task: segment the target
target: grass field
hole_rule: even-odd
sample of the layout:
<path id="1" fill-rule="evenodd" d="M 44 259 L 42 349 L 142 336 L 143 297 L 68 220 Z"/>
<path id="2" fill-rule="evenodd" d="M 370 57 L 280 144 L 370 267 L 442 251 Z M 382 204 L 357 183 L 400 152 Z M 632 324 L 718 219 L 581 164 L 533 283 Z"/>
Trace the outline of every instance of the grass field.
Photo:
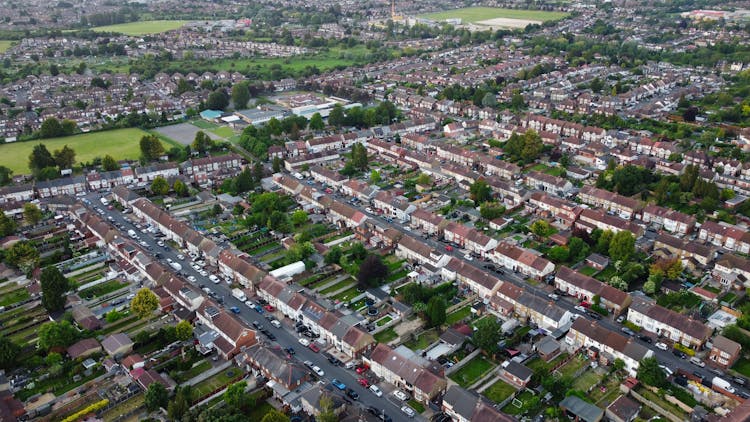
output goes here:
<path id="1" fill-rule="evenodd" d="M 223 127 L 216 128 L 210 131 L 212 132 L 219 136 L 223 137 L 224 138 L 228 138 L 235 134 L 231 127 L 221 126 Z"/>
<path id="2" fill-rule="evenodd" d="M 466 388 L 477 381 L 495 366 L 494 364 L 481 356 L 477 356 L 460 369 L 449 376 L 449 378 L 456 382 L 462 387 Z"/>
<path id="3" fill-rule="evenodd" d="M 6 40 L 0 40 L 0 53 L 3 53 L 9 49 L 12 45 L 12 41 Z"/>
<path id="4" fill-rule="evenodd" d="M 149 21 L 143 21 L 97 27 L 92 29 L 93 31 L 102 32 L 115 32 L 127 35 L 134 36 L 152 34 L 164 32 L 182 27 L 188 21 L 180 20 L 153 20 Z"/>
<path id="5" fill-rule="evenodd" d="M 532 10 L 524 10 L 484 7 L 470 7 L 433 13 L 422 15 L 419 17 L 438 21 L 459 18 L 464 22 L 475 22 L 497 18 L 504 18 L 525 20 L 548 21 L 563 19 L 569 15 L 563 12 L 552 12 Z"/>
<path id="6" fill-rule="evenodd" d="M 516 389 L 502 380 L 498 380 L 484 391 L 483 394 L 489 399 L 496 403 L 500 403 L 507 398 L 516 391 Z"/>
<path id="7" fill-rule="evenodd" d="M 102 157 L 108 154 L 112 156 L 117 160 L 124 159 L 137 159 L 140 155 L 139 140 L 147 133 L 139 129 L 129 128 L 74 135 L 66 137 L 4 144 L 0 145 L 0 164 L 9 168 L 16 174 L 29 174 L 28 158 L 34 146 L 40 143 L 44 144 L 51 153 L 61 148 L 66 144 L 76 152 L 76 163 L 92 161 L 95 157 Z M 170 148 L 169 144 L 164 146 L 166 151 Z"/>

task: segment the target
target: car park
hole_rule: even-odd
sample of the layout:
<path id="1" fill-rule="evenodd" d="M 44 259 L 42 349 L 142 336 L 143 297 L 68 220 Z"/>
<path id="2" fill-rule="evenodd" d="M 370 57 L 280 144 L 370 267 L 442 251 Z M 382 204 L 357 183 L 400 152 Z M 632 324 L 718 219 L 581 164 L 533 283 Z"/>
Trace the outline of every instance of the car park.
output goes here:
<path id="1" fill-rule="evenodd" d="M 331 382 L 332 385 L 338 389 L 344 391 L 342 390 L 346 390 L 346 385 L 337 379 L 334 378 Z"/>

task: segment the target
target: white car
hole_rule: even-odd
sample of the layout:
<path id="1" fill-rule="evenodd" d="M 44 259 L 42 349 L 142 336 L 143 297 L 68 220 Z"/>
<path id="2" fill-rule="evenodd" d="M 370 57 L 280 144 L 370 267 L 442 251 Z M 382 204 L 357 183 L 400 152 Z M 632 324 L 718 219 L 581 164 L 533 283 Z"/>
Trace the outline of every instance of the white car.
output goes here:
<path id="1" fill-rule="evenodd" d="M 250 308 L 254 308 L 255 306 L 255 304 L 250 300 L 248 300 L 244 302 L 245 305 Z"/>
<path id="2" fill-rule="evenodd" d="M 166 261 L 168 261 L 166 262 L 170 264 L 174 262 L 173 261 L 171 258 L 167 258 Z"/>
<path id="3" fill-rule="evenodd" d="M 673 371 L 671 369 L 664 365 L 659 365 L 660 368 L 669 376 L 673 375 Z"/>
<path id="4" fill-rule="evenodd" d="M 399 399 L 403 401 L 405 401 L 409 400 L 409 396 L 404 392 L 400 390 L 397 390 L 394 392 L 394 396 Z"/>
<path id="5" fill-rule="evenodd" d="M 690 359 L 690 363 L 691 363 L 702 368 L 705 367 L 705 362 L 696 357 L 691 357 Z"/>
<path id="6" fill-rule="evenodd" d="M 308 339 L 304 338 L 299 338 L 298 342 L 305 347 L 308 347 L 310 345 L 310 341 Z"/>
<path id="7" fill-rule="evenodd" d="M 383 394 L 381 390 L 375 385 L 371 385 L 369 388 L 370 391 L 378 397 L 382 397 Z"/>
<path id="8" fill-rule="evenodd" d="M 323 377 L 325 374 L 325 372 L 318 366 L 316 365 L 311 368 L 318 376 Z"/>
<path id="9" fill-rule="evenodd" d="M 304 365 L 311 368 L 314 366 L 312 362 L 308 360 L 307 360 L 303 362 Z"/>
<path id="10" fill-rule="evenodd" d="M 668 350 L 668 346 L 664 343 L 663 342 L 659 342 L 655 344 L 655 347 L 661 350 L 666 351 Z"/>
<path id="11" fill-rule="evenodd" d="M 219 283 L 220 280 L 219 279 L 216 275 L 212 274 L 211 273 L 208 277 L 209 279 L 215 283 Z"/>
<path id="12" fill-rule="evenodd" d="M 192 282 L 196 282 L 196 277 L 191 275 L 187 277 L 188 280 Z"/>
<path id="13" fill-rule="evenodd" d="M 199 272 L 201 275 L 202 276 L 206 277 L 208 276 L 208 272 L 204 270 L 200 270 Z"/>
<path id="14" fill-rule="evenodd" d="M 405 414 L 410 418 L 413 418 L 416 414 L 416 412 L 410 407 L 406 405 L 405 405 L 401 407 L 401 411 Z"/>
<path id="15" fill-rule="evenodd" d="M 547 295 L 549 296 L 548 297 L 554 301 L 558 301 L 559 300 L 559 296 L 557 294 L 551 293 Z"/>
<path id="16" fill-rule="evenodd" d="M 370 207 L 366 207 L 368 208 L 365 208 L 365 211 L 368 213 L 373 213 L 373 211 Z"/>
<path id="17" fill-rule="evenodd" d="M 178 260 L 183 260 L 185 259 L 184 255 L 180 254 L 179 254 L 176 256 Z"/>
<path id="18" fill-rule="evenodd" d="M 464 256 L 465 260 L 469 261 L 473 261 L 473 257 L 470 255 L 468 254 Z"/>
<path id="19" fill-rule="evenodd" d="M 577 305 L 573 308 L 582 313 L 586 313 L 586 308 L 580 305 Z"/>

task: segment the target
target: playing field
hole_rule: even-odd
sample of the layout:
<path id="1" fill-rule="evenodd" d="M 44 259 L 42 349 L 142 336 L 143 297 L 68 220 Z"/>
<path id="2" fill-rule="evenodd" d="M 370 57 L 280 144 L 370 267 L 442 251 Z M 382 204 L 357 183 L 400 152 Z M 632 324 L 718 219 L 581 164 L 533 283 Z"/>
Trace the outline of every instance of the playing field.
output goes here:
<path id="1" fill-rule="evenodd" d="M 186 24 L 189 21 L 179 20 L 152 20 L 150 21 L 142 21 L 120 24 L 97 27 L 92 29 L 93 31 L 104 32 L 115 32 L 133 36 L 152 34 L 164 32 L 179 28 Z"/>
<path id="2" fill-rule="evenodd" d="M 117 160 L 124 159 L 137 159 L 140 155 L 139 140 L 148 133 L 136 128 L 129 128 L 74 135 L 67 137 L 20 142 L 5 144 L 0 145 L 0 164 L 9 168 L 16 174 L 29 174 L 28 158 L 34 146 L 40 143 L 44 144 L 51 153 L 67 144 L 71 148 L 76 152 L 75 163 L 87 162 L 96 157 L 102 157 L 108 154 Z M 169 149 L 170 145 L 164 144 L 165 150 Z"/>
<path id="3" fill-rule="evenodd" d="M 0 53 L 2 53 L 8 50 L 12 45 L 12 41 L 6 40 L 0 40 Z"/>
<path id="4" fill-rule="evenodd" d="M 527 21 L 537 21 L 542 22 L 562 19 L 568 16 L 568 13 L 562 12 L 552 12 L 532 10 L 524 10 L 485 7 L 471 7 L 426 14 L 419 17 L 437 21 L 442 21 L 448 19 L 462 19 L 463 23 L 476 23 L 482 21 L 496 19 L 513 19 Z"/>

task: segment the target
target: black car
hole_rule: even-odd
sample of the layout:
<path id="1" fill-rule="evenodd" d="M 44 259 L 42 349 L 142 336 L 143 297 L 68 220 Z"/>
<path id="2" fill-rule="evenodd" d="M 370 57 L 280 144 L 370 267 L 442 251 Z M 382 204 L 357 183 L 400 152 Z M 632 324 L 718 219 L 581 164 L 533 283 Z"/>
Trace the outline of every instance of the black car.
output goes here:
<path id="1" fill-rule="evenodd" d="M 693 375 L 700 379 L 701 380 L 705 379 L 705 376 L 701 373 L 697 371 L 693 371 Z"/>
<path id="2" fill-rule="evenodd" d="M 346 395 L 352 399 L 354 400 L 358 400 L 359 396 L 357 392 L 356 393 L 353 389 L 349 389 L 346 391 Z"/>
<path id="3" fill-rule="evenodd" d="M 284 350 L 291 355 L 294 355 L 296 353 L 294 349 L 291 347 L 289 347 L 285 349 Z"/>
<path id="4" fill-rule="evenodd" d="M 676 356 L 681 358 L 682 359 L 686 359 L 687 357 L 687 355 L 683 352 L 676 349 L 675 350 L 674 348 L 672 353 Z"/>
<path id="5" fill-rule="evenodd" d="M 738 395 L 744 399 L 750 399 L 750 394 L 746 393 L 748 392 L 740 391 Z"/>
<path id="6" fill-rule="evenodd" d="M 648 336 L 644 335 L 640 335 L 638 338 L 642 341 L 643 341 L 650 344 L 653 342 L 652 338 Z"/>
<path id="7" fill-rule="evenodd" d="M 294 329 L 299 333 L 306 332 L 308 329 L 309 328 L 304 325 L 299 325 L 301 326 L 298 326 Z"/>
<path id="8" fill-rule="evenodd" d="M 270 340 L 274 341 L 276 338 L 274 334 L 269 332 L 267 333 L 266 334 L 267 338 Z"/>
<path id="9" fill-rule="evenodd" d="M 601 320 L 601 315 L 595 312 L 590 311 L 586 313 L 592 318 L 597 320 Z"/>
<path id="10" fill-rule="evenodd" d="M 257 321 L 253 321 L 252 324 L 254 328 L 258 329 L 262 329 L 262 328 L 261 324 Z"/>

